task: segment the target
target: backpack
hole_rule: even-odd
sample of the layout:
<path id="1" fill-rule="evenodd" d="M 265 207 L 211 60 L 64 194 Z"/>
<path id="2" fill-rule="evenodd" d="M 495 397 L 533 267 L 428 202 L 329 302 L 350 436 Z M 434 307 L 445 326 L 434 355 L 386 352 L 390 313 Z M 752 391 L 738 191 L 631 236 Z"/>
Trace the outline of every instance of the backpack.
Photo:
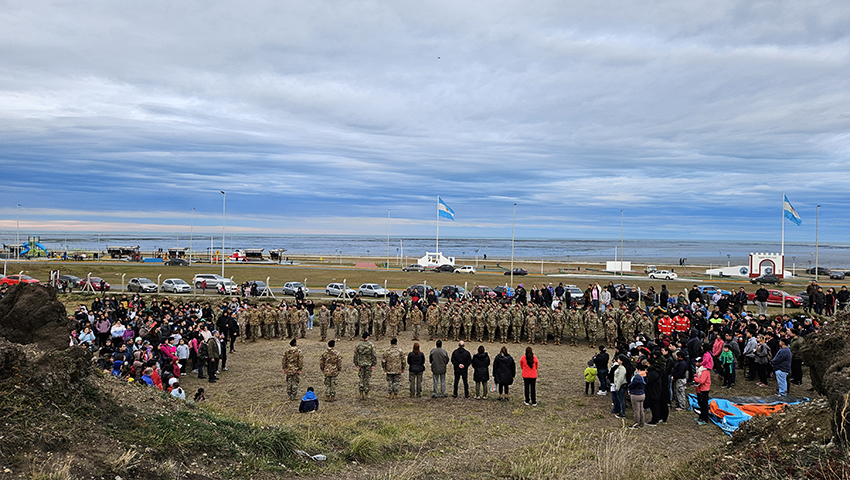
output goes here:
<path id="1" fill-rule="evenodd" d="M 199 346 L 198 353 L 198 357 L 201 359 L 208 359 L 209 357 L 208 345 L 204 342 Z"/>

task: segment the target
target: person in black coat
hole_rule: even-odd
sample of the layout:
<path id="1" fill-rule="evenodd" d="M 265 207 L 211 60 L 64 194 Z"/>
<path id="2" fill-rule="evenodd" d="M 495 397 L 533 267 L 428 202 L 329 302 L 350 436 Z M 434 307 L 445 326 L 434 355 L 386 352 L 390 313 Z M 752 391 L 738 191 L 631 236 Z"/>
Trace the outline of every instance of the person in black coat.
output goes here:
<path id="1" fill-rule="evenodd" d="M 645 379 L 646 384 L 645 388 L 646 400 L 646 405 L 651 411 L 652 417 L 648 425 L 652 426 L 657 425 L 660 419 L 660 405 L 662 385 L 661 384 L 661 374 L 657 368 L 654 366 L 648 369 Z"/>
<path id="2" fill-rule="evenodd" d="M 488 353 L 486 353 L 483 344 L 478 349 L 478 353 L 473 356 L 471 363 L 474 372 L 473 379 L 475 383 L 475 399 L 481 398 L 486 399 L 488 391 L 489 367 L 491 362 Z M 483 395 L 481 395 L 480 390 L 483 390 Z"/>
<path id="3" fill-rule="evenodd" d="M 499 393 L 499 401 L 509 401 L 509 387 L 513 382 L 516 372 L 516 364 L 514 360 L 508 353 L 506 346 L 502 346 L 500 353 L 493 359 L 493 374 L 494 382 L 498 385 Z"/>
<path id="4" fill-rule="evenodd" d="M 469 398 L 468 372 L 472 359 L 470 353 L 465 349 L 463 340 L 458 343 L 458 347 L 452 354 L 450 360 L 454 367 L 454 383 L 453 398 L 457 398 L 459 382 L 462 378 L 464 386 L 465 398 Z"/>
<path id="5" fill-rule="evenodd" d="M 421 396 L 423 374 L 425 370 L 425 358 L 424 353 L 421 352 L 419 342 L 413 344 L 413 350 L 408 354 L 407 361 L 409 374 L 410 392 L 410 398 L 420 398 Z"/>

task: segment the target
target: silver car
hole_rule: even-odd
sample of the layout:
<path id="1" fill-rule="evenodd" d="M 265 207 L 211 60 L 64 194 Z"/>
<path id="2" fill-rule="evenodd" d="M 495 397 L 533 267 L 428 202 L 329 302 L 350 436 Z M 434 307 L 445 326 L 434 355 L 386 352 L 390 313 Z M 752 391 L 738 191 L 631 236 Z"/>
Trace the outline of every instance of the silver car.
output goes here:
<path id="1" fill-rule="evenodd" d="M 339 297 L 342 296 L 349 298 L 354 296 L 358 293 L 353 289 L 340 283 L 331 283 L 327 285 L 325 292 L 329 296 Z"/>
<path id="2" fill-rule="evenodd" d="M 127 285 L 127 289 L 132 292 L 149 293 L 158 292 L 158 287 L 156 283 L 147 278 L 132 278 Z"/>
<path id="3" fill-rule="evenodd" d="M 192 289 L 190 285 L 182 279 L 176 278 L 171 278 L 163 281 L 161 288 L 162 292 L 177 293 L 190 293 Z"/>
<path id="4" fill-rule="evenodd" d="M 363 284 L 359 287 L 358 292 L 359 296 L 364 296 L 381 297 L 389 295 L 389 290 L 385 289 L 381 285 L 372 283 L 366 283 L 368 284 Z"/>
<path id="5" fill-rule="evenodd" d="M 304 285 L 300 282 L 288 282 L 283 285 L 282 291 L 284 295 L 295 295 L 300 288 L 306 298 L 309 294 L 309 289 Z"/>

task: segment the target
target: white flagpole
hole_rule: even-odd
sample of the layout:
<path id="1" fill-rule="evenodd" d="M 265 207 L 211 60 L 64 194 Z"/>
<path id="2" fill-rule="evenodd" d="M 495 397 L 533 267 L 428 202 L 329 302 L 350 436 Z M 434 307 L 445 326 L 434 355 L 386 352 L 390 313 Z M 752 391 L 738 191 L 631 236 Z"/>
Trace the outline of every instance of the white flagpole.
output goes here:
<path id="1" fill-rule="evenodd" d="M 439 216 L 440 218 L 439 212 L 440 208 L 439 207 L 439 200 L 440 198 L 438 194 L 437 210 L 436 229 L 436 248 L 435 253 L 439 253 Z"/>
<path id="2" fill-rule="evenodd" d="M 782 224 L 781 247 L 781 255 L 783 259 L 783 264 L 784 262 L 784 230 L 785 230 L 784 226 L 785 224 L 784 219 L 784 215 L 785 207 L 784 209 L 785 198 L 785 194 L 783 191 L 782 208 L 782 213 L 781 220 Z"/>

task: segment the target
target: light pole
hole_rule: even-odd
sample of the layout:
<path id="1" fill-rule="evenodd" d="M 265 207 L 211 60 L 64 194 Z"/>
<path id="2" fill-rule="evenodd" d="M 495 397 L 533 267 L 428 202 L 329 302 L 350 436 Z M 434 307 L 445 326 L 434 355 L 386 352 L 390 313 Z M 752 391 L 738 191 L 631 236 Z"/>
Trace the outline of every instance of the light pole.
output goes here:
<path id="1" fill-rule="evenodd" d="M 20 248 L 21 248 L 19 240 L 19 210 L 22 204 L 17 204 L 16 211 L 16 238 L 15 251 L 15 255 L 16 261 L 20 256 Z"/>
<path id="2" fill-rule="evenodd" d="M 515 221 L 516 203 L 514 203 L 513 206 L 512 234 L 511 249 L 511 262 L 510 269 L 511 267 L 510 280 L 510 285 L 513 289 L 514 261 L 514 250 L 515 228 Z"/>
<path id="3" fill-rule="evenodd" d="M 727 267 L 730 267 L 731 265 L 731 254 L 727 254 Z"/>
<path id="4" fill-rule="evenodd" d="M 621 208 L 621 235 L 620 258 L 620 278 L 622 284 L 623 268 L 623 242 L 624 234 L 623 236 L 624 228 L 624 212 Z"/>
<path id="5" fill-rule="evenodd" d="M 189 261 L 190 266 L 192 261 L 193 241 L 193 229 L 194 213 L 195 209 L 193 206 L 192 211 L 192 213 L 190 231 L 190 242 Z"/>
<path id="6" fill-rule="evenodd" d="M 226 215 L 225 217 L 226 209 L 226 195 L 224 191 L 219 191 L 223 196 L 223 208 L 222 233 L 221 264 L 222 268 L 221 272 L 221 276 L 224 277 L 224 272 L 225 268 L 224 263 L 224 254 L 225 232 L 225 223 Z"/>
<path id="7" fill-rule="evenodd" d="M 816 240 L 815 263 L 815 281 L 817 281 L 819 272 L 818 251 L 819 246 L 818 241 L 819 219 L 819 209 L 821 205 L 816 205 Z"/>
<path id="8" fill-rule="evenodd" d="M 796 276 L 796 268 L 795 270 L 796 257 L 794 256 L 792 256 L 792 276 Z"/>

